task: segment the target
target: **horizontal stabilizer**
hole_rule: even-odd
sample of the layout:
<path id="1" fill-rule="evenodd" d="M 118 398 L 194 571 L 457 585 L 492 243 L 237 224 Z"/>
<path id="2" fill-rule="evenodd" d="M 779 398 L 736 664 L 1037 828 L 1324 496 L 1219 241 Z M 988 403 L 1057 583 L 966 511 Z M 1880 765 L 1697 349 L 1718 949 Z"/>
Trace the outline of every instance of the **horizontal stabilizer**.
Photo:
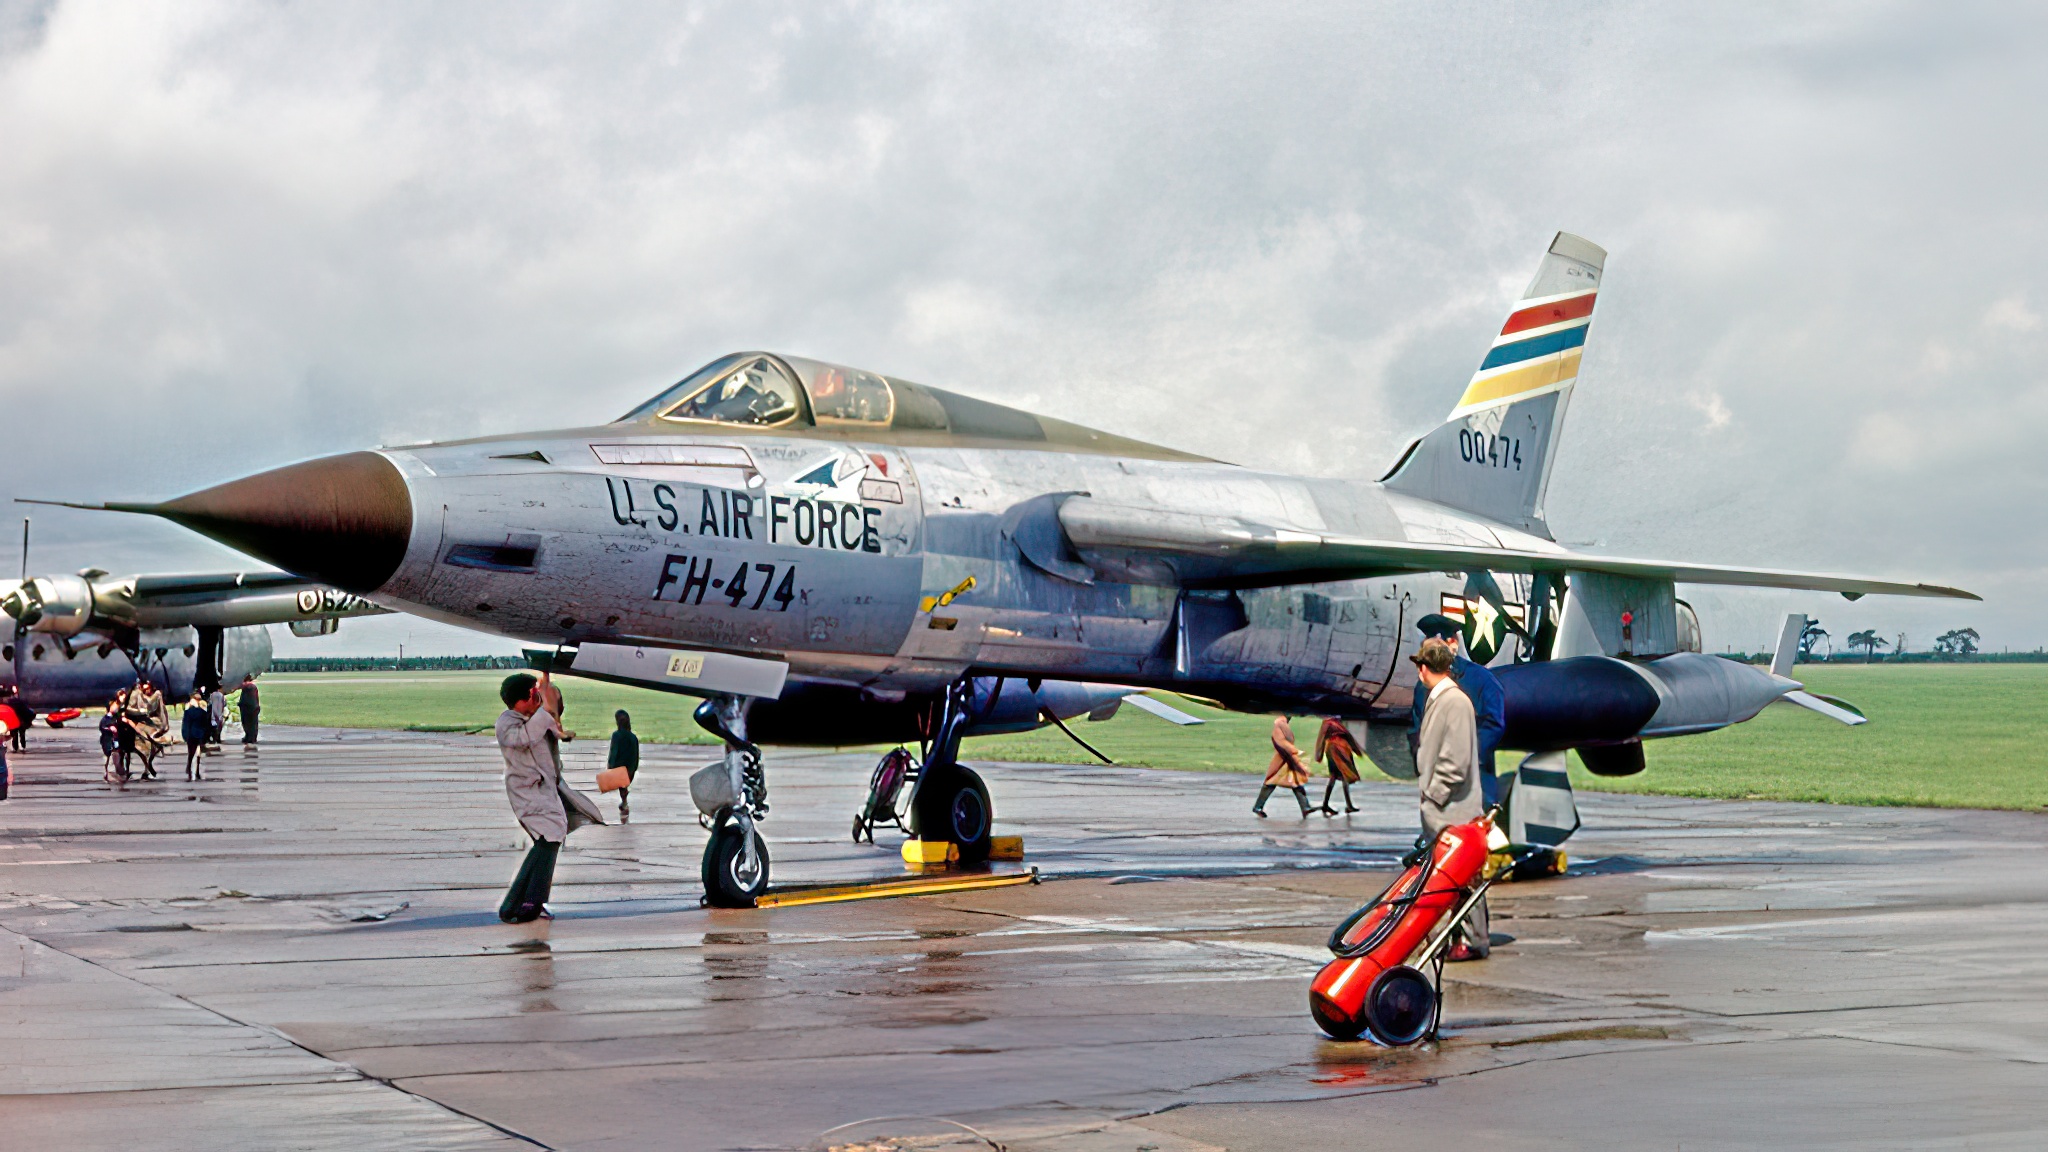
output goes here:
<path id="1" fill-rule="evenodd" d="M 1134 693 L 1123 698 L 1125 702 L 1162 719 L 1179 726 L 1199 725 L 1207 722 L 1200 718 L 1181 711 L 1143 693 Z"/>
<path id="2" fill-rule="evenodd" d="M 1800 706 L 1850 726 L 1868 723 L 1867 717 L 1853 705 L 1837 698 L 1824 696 L 1796 689 L 1779 697 L 1779 701 Z"/>
<path id="3" fill-rule="evenodd" d="M 1481 570 L 1520 573 L 1594 572 L 1685 583 L 1832 591 L 1853 599 L 1868 594 L 1979 599 L 1975 594 L 1951 587 L 1850 576 L 1598 556 L 1561 550 L 1543 552 L 1347 537 L 1277 527 L 1239 517 L 1118 504 L 1079 495 L 1063 502 L 1058 513 L 1060 524 L 1084 561 L 1135 583 L 1167 583 L 1190 587 L 1247 588 L 1388 576 L 1409 572 Z"/>

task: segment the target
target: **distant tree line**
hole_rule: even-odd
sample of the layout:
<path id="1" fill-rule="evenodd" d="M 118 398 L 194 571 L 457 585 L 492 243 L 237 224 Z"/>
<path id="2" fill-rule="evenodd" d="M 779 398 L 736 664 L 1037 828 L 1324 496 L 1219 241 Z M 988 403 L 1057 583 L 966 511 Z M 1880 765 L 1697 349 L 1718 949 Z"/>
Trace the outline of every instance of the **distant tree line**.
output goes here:
<path id="1" fill-rule="evenodd" d="M 522 669 L 526 667 L 524 659 L 518 656 L 409 656 L 405 657 L 322 657 L 273 659 L 269 670 L 281 672 L 436 671 Z"/>
<path id="2" fill-rule="evenodd" d="M 1831 634 L 1815 619 L 1809 619 L 1798 639 L 1797 663 L 1832 662 L 1852 662 L 1867 663 L 1877 660 L 1894 663 L 1954 662 L 1958 661 L 2027 663 L 2048 662 L 2048 651 L 1985 653 L 1980 648 L 1982 638 L 1974 628 L 1953 629 L 1936 636 L 1930 651 L 1912 652 L 1906 649 L 1907 637 L 1901 632 L 1894 643 L 1870 629 L 1850 634 L 1845 641 L 1846 652 L 1836 653 L 1830 644 L 1824 652 L 1818 648 Z M 1741 662 L 1768 664 L 1772 658 L 1772 652 L 1724 654 Z M 1879 655 L 1886 649 L 1892 650 L 1889 654 Z"/>

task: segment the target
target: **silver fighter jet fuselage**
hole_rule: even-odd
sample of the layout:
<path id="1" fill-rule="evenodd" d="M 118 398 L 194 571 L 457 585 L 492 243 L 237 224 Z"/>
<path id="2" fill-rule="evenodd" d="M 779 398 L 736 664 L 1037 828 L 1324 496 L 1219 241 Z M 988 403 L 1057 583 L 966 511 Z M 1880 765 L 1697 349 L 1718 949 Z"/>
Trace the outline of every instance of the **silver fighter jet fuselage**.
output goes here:
<path id="1" fill-rule="evenodd" d="M 943 719 L 1009 682 L 1098 681 L 1166 687 L 1242 709 L 1312 713 L 1406 725 L 1418 617 L 1439 612 L 1463 621 L 1468 646 L 1501 668 L 1510 748 L 1580 749 L 1617 772 L 1641 768 L 1640 740 L 1739 723 L 1800 687 L 1787 677 L 1699 654 L 1698 624 L 1674 592 L 1681 582 L 1969 598 L 1945 586 L 1580 554 L 1556 544 L 1544 519 L 1544 492 L 1598 291 L 1605 252 L 1560 233 L 1445 423 L 1416 441 L 1379 483 L 1300 477 L 1235 466 L 857 369 L 763 352 L 721 357 L 612 423 L 575 429 L 386 448 L 288 466 L 162 503 L 107 506 L 165 516 L 303 576 L 368 596 L 379 604 L 577 654 L 611 670 L 648 665 L 647 683 L 714 698 L 736 750 L 752 740 L 841 744 L 925 738 L 943 763 L 959 729 Z M 752 859 L 750 823 L 722 860 Z M 1368 738 L 1368 752 L 1399 761 L 1400 748 Z"/>

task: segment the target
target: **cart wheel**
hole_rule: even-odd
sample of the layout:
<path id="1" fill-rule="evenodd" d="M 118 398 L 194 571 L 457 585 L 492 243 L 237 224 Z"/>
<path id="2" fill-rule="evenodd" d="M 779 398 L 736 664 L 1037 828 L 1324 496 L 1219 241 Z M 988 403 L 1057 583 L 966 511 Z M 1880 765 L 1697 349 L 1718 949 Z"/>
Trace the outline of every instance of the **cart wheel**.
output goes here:
<path id="1" fill-rule="evenodd" d="M 703 856 L 701 875 L 707 901 L 715 907 L 742 908 L 754 907 L 756 898 L 766 892 L 770 865 L 768 849 L 764 838 L 755 834 L 756 852 L 751 868 L 747 859 L 746 836 L 740 825 L 722 815 L 715 825 Z"/>
<path id="2" fill-rule="evenodd" d="M 1389 1046 L 1400 1047 L 1414 1044 L 1427 1034 L 1435 1018 L 1437 1007 L 1437 992 L 1426 974 L 1412 966 L 1400 965 L 1383 971 L 1369 987 L 1364 1003 L 1365 1022 L 1375 1037 Z"/>

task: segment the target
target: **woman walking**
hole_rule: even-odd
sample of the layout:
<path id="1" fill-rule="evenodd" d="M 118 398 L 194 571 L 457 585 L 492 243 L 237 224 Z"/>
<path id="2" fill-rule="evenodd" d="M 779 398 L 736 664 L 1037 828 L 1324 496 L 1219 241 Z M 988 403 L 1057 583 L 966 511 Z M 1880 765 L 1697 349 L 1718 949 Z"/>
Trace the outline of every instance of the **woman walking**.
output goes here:
<path id="1" fill-rule="evenodd" d="M 1338 783 L 1343 785 L 1347 813 L 1359 812 L 1352 800 L 1350 785 L 1360 779 L 1355 762 L 1359 749 L 1349 729 L 1335 718 L 1325 718 L 1318 736 L 1314 757 L 1326 765 L 1329 777 L 1320 811 L 1326 816 L 1337 815 L 1330 802 Z"/>
<path id="2" fill-rule="evenodd" d="M 1305 818 L 1311 811 L 1304 788 L 1310 776 L 1294 737 L 1288 716 L 1276 716 L 1271 737 L 1274 753 L 1267 770 L 1263 785 L 1253 808 L 1254 813 L 1262 818 L 1266 816 L 1265 803 L 1276 788 L 1288 788 L 1300 804 L 1301 815 Z"/>
<path id="3" fill-rule="evenodd" d="M 627 772 L 629 786 L 619 788 L 621 824 L 630 819 L 630 781 L 636 777 L 639 757 L 639 741 L 631 726 L 630 714 L 621 708 L 615 712 L 616 729 L 611 738 L 607 758 L 606 768 L 624 767 Z"/>
<path id="4" fill-rule="evenodd" d="M 201 779 L 200 764 L 206 744 L 211 734 L 211 719 L 207 703 L 203 695 L 196 689 L 184 707 L 181 718 L 181 733 L 187 748 L 186 770 L 188 782 Z"/>
<path id="5" fill-rule="evenodd" d="M 207 743 L 211 750 L 219 750 L 222 743 L 226 713 L 226 697 L 220 685 L 216 684 L 206 693 L 206 701 L 210 725 L 209 737 Z"/>
<path id="6" fill-rule="evenodd" d="M 155 779 L 154 759 L 161 750 L 160 740 L 168 726 L 162 699 L 148 680 L 139 682 L 129 693 L 123 712 L 124 726 L 129 730 L 132 751 L 142 757 L 143 768 L 139 779 Z"/>

